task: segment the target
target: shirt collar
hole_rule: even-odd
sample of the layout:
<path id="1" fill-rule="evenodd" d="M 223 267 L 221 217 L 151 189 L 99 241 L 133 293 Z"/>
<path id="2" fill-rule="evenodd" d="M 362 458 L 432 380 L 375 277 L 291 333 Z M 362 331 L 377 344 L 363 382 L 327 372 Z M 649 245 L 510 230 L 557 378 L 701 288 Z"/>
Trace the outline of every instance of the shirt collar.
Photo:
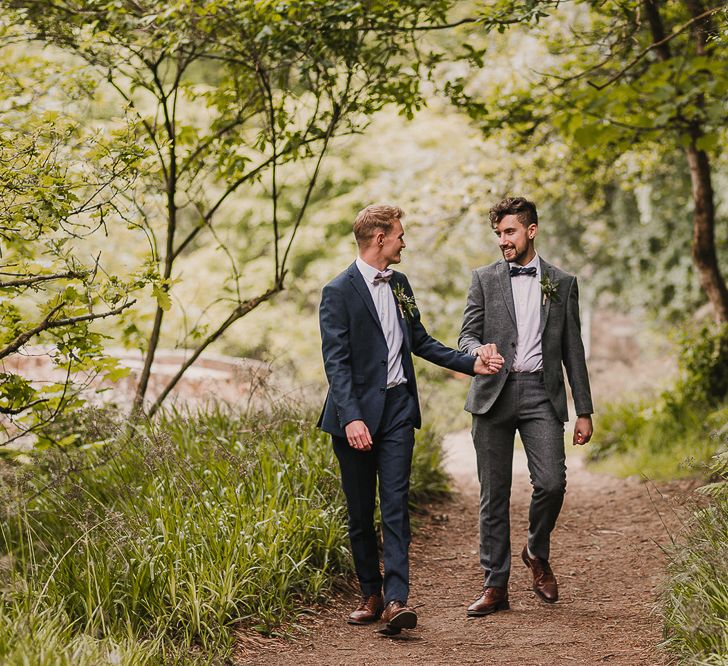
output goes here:
<path id="1" fill-rule="evenodd" d="M 357 257 L 355 262 L 357 267 L 365 280 L 367 282 L 373 285 L 374 283 L 374 278 L 380 273 L 379 269 L 371 266 L 361 259 L 361 257 Z"/>
<path id="2" fill-rule="evenodd" d="M 540 277 L 541 275 L 541 264 L 539 255 L 536 253 L 533 259 L 527 264 L 522 267 L 526 268 L 531 267 L 535 267 L 537 272 L 535 276 Z M 521 265 L 515 262 L 508 262 L 509 267 L 520 267 Z"/>

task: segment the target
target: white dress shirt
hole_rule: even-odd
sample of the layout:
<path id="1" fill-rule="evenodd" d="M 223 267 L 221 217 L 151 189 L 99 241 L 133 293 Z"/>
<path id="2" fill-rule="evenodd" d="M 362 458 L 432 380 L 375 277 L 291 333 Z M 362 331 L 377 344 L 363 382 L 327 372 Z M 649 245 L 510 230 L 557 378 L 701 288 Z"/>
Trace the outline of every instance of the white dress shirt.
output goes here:
<path id="1" fill-rule="evenodd" d="M 540 330 L 541 316 L 541 300 L 542 296 L 540 283 L 541 277 L 540 257 L 536 253 L 535 257 L 523 268 L 536 267 L 536 276 L 522 275 L 510 278 L 515 310 L 518 335 L 516 350 L 512 367 L 514 372 L 535 372 L 543 369 L 542 354 L 542 342 Z M 509 263 L 509 267 L 521 267 L 515 263 Z"/>
<path id="2" fill-rule="evenodd" d="M 388 348 L 387 389 L 407 382 L 402 366 L 401 349 L 403 341 L 403 334 L 400 326 L 398 312 L 393 293 L 388 282 L 381 281 L 374 285 L 374 279 L 380 271 L 366 263 L 358 256 L 355 263 L 363 277 L 371 294 L 382 328 Z"/>

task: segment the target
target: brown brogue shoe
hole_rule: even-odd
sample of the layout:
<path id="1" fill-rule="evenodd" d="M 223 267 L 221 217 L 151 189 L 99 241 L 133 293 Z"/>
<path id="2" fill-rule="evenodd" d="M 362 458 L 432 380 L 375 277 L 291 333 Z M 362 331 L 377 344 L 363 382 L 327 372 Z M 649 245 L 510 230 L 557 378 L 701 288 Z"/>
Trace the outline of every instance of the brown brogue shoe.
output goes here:
<path id="1" fill-rule="evenodd" d="M 555 603 L 558 599 L 558 587 L 556 579 L 550 566 L 547 561 L 537 557 L 531 557 L 526 546 L 522 552 L 522 558 L 527 567 L 532 570 L 533 578 L 533 584 L 532 589 L 541 599 L 547 603 Z"/>
<path id="2" fill-rule="evenodd" d="M 373 594 L 362 598 L 361 604 L 349 615 L 347 622 L 353 625 L 366 625 L 377 621 L 382 614 L 384 604 L 381 594 Z"/>
<path id="3" fill-rule="evenodd" d="M 471 617 L 478 617 L 488 615 L 500 611 L 509 609 L 508 591 L 506 587 L 485 586 L 480 597 L 467 608 L 467 615 Z"/>
<path id="4" fill-rule="evenodd" d="M 417 615 L 413 608 L 407 606 L 403 603 L 394 599 L 387 604 L 381 617 L 382 621 L 387 624 L 387 627 L 391 629 L 414 629 L 417 624 Z"/>

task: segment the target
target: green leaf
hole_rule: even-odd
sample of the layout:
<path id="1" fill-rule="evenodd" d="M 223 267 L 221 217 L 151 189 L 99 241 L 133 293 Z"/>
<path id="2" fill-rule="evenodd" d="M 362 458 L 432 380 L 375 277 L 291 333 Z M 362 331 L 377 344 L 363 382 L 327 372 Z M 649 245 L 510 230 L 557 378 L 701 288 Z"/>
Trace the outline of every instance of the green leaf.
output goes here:
<path id="1" fill-rule="evenodd" d="M 696 142 L 696 149 L 706 151 L 712 151 L 719 145 L 720 141 L 720 135 L 716 132 L 711 132 L 700 137 Z"/>
<path id="2" fill-rule="evenodd" d="M 156 299 L 159 306 L 163 311 L 167 311 L 171 309 L 172 303 L 167 289 L 165 289 L 162 285 L 155 283 L 152 287 L 152 291 L 153 295 Z"/>

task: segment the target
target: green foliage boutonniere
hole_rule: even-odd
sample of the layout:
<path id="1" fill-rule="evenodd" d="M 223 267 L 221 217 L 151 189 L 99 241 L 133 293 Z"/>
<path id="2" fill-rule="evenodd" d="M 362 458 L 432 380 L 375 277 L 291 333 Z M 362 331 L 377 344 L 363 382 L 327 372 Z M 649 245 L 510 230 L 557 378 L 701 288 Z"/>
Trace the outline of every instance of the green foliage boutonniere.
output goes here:
<path id="1" fill-rule="evenodd" d="M 402 318 L 413 319 L 416 307 L 416 303 L 414 297 L 406 294 L 401 284 L 398 284 L 392 289 L 399 308 Z"/>
<path id="2" fill-rule="evenodd" d="M 551 300 L 554 302 L 559 302 L 558 290 L 556 284 L 552 281 L 548 275 L 544 275 L 540 282 L 543 299 L 542 303 L 544 306 L 547 300 Z"/>

